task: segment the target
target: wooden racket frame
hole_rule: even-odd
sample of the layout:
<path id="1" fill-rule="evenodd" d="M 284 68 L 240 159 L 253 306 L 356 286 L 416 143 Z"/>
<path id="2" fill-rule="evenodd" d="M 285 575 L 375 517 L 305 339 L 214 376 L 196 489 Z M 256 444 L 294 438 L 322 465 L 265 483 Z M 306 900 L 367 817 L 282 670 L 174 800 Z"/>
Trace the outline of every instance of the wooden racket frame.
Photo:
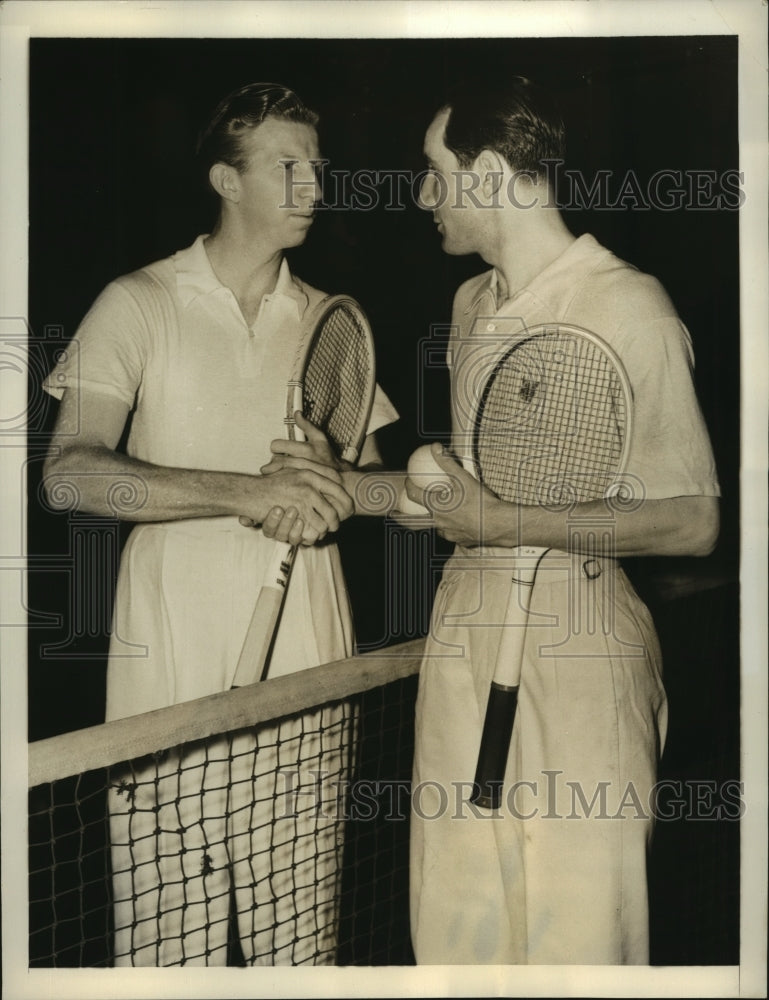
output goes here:
<path id="1" fill-rule="evenodd" d="M 232 687 L 241 687 L 264 680 L 268 674 L 271 654 L 277 634 L 298 546 L 276 541 L 244 640 L 232 681 Z M 371 362 L 371 375 L 362 404 L 355 440 L 344 448 L 341 455 L 342 460 L 355 464 L 364 440 L 373 402 L 376 384 L 374 342 L 368 319 L 357 301 L 346 295 L 331 295 L 324 298 L 313 310 L 304 322 L 291 377 L 287 384 L 287 398 L 285 423 L 289 440 L 301 440 L 305 437 L 295 421 L 295 411 L 303 412 L 303 400 L 305 377 L 314 346 L 329 313 L 341 306 L 346 306 L 356 313 L 366 334 Z"/>
<path id="2" fill-rule="evenodd" d="M 493 810 L 499 808 L 514 724 L 529 618 L 531 598 L 539 565 L 548 548 L 522 545 L 511 549 L 511 589 L 501 629 L 495 668 L 486 708 L 473 790 L 470 801 L 482 808 Z M 478 452 L 476 434 L 486 396 L 492 381 L 501 364 L 525 344 L 552 333 L 566 333 L 580 339 L 589 341 L 601 351 L 613 365 L 625 400 L 625 431 L 622 450 L 615 472 L 615 480 L 619 479 L 625 470 L 632 437 L 632 389 L 624 366 L 616 352 L 597 335 L 586 329 L 565 323 L 548 323 L 529 328 L 526 333 L 505 351 L 488 376 L 479 400 L 474 427 L 472 473 L 483 483 L 483 476 L 477 458 Z M 605 497 L 613 495 L 611 487 Z"/>

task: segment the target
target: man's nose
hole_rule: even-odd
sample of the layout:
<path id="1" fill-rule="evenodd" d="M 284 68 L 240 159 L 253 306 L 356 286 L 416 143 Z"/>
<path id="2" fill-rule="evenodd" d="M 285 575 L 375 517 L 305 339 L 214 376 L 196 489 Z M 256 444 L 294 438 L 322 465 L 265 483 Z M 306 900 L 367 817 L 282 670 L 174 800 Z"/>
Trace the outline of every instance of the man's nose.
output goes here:
<path id="1" fill-rule="evenodd" d="M 422 181 L 420 188 L 420 199 L 421 207 L 427 210 L 431 209 L 435 203 L 435 192 L 436 186 L 433 174 L 428 174 Z"/>
<path id="2" fill-rule="evenodd" d="M 293 197 L 305 205 L 314 203 L 321 199 L 321 188 L 320 181 L 312 164 L 298 164 L 294 164 L 291 184 Z"/>
<path id="3" fill-rule="evenodd" d="M 435 174 L 431 172 L 425 176 L 420 185 L 419 198 L 419 206 L 425 210 L 430 211 L 434 210 L 443 201 L 443 191 L 442 186 Z"/>

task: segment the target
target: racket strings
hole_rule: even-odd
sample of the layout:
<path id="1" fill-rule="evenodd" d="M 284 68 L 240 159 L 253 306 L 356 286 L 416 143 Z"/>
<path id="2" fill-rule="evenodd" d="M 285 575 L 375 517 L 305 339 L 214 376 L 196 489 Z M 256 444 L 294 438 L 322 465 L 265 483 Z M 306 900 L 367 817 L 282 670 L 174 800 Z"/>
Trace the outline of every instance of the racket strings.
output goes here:
<path id="1" fill-rule="evenodd" d="M 486 386 L 480 405 L 475 435 L 475 458 L 483 483 L 505 500 L 527 504 L 582 501 L 602 497 L 618 473 L 624 453 L 628 412 L 622 383 L 612 359 L 594 341 L 563 334 L 546 334 L 518 344 L 500 363 Z"/>
<path id="2" fill-rule="evenodd" d="M 310 421 L 323 429 L 339 454 L 343 454 L 348 447 L 357 447 L 365 429 L 362 425 L 367 415 L 367 404 L 373 382 L 373 360 L 369 337 L 362 321 L 349 306 L 341 305 L 333 309 L 324 320 L 315 338 L 305 376 L 303 389 L 304 413 Z"/>

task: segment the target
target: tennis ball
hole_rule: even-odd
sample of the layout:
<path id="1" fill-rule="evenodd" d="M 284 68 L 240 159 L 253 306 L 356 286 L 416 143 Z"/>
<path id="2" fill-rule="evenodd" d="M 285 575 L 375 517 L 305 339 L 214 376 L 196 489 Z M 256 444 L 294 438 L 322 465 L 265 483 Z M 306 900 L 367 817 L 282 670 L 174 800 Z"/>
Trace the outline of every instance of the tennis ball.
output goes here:
<path id="1" fill-rule="evenodd" d="M 425 490 L 436 488 L 441 488 L 444 492 L 452 490 L 452 477 L 441 468 L 432 453 L 431 446 L 425 445 L 417 449 L 408 460 L 407 471 L 415 486 Z M 404 513 L 418 515 L 429 515 L 430 511 L 425 507 L 411 500 L 403 489 L 398 501 L 398 509 Z"/>
<path id="2" fill-rule="evenodd" d="M 397 510 L 403 514 L 423 516 L 430 516 L 430 510 L 412 500 L 407 494 L 405 487 L 400 492 L 397 504 Z"/>
<path id="3" fill-rule="evenodd" d="M 425 445 L 416 449 L 408 460 L 407 470 L 410 476 L 431 477 L 425 485 L 425 489 L 433 484 L 433 479 L 443 482 L 451 482 L 451 476 L 438 463 L 432 452 L 432 445 Z"/>

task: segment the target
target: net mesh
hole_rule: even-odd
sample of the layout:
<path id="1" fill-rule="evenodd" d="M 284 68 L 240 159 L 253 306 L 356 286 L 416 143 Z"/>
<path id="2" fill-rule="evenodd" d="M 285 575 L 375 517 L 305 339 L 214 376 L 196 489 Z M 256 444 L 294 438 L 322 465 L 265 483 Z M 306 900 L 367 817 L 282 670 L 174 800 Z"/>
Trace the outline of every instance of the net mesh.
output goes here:
<path id="1" fill-rule="evenodd" d="M 379 683 L 368 673 L 365 689 L 314 707 L 168 747 L 160 732 L 144 745 L 162 747 L 106 766 L 87 767 L 48 781 L 35 781 L 29 792 L 30 960 L 31 967 L 181 966 L 196 965 L 367 965 L 412 963 L 408 924 L 408 793 L 413 743 L 413 715 L 418 659 L 413 659 L 405 676 Z M 90 732 L 91 742 L 108 748 L 113 722 Z M 56 737 L 58 758 L 68 738 Z M 266 690 L 294 677 L 260 685 Z"/>
<path id="2" fill-rule="evenodd" d="M 374 373 L 373 348 L 365 320 L 351 304 L 341 303 L 328 312 L 316 334 L 312 347 L 303 383 L 303 403 L 305 416 L 315 425 L 324 429 L 340 456 L 352 461 L 365 431 L 370 401 L 372 397 Z"/>
<path id="3" fill-rule="evenodd" d="M 601 498 L 612 485 L 623 464 L 627 436 L 628 406 L 626 386 L 611 356 L 593 339 L 563 330 L 554 330 L 519 342 L 502 360 L 485 387 L 478 413 L 473 456 L 483 483 L 504 500 L 527 504 L 577 502 Z"/>

